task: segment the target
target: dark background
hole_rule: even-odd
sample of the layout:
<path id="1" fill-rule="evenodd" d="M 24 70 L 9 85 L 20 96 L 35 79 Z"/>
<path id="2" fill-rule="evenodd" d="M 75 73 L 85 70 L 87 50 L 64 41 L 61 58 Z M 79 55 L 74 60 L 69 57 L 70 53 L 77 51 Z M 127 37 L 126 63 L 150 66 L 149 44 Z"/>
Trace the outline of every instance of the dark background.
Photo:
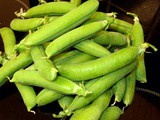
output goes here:
<path id="1" fill-rule="evenodd" d="M 137 90 L 135 96 L 133 103 L 129 106 L 125 112 L 121 117 L 120 120 L 160 120 L 160 95 L 159 97 L 160 91 L 160 55 L 159 51 L 155 52 L 149 49 L 148 51 L 152 51 L 152 54 L 146 53 L 145 57 L 148 83 L 142 84 L 137 83 L 137 88 L 143 88 L 151 91 L 151 93 Z M 127 12 L 133 12 L 137 14 L 143 27 L 145 36 L 145 41 L 146 41 L 154 45 L 160 50 L 160 0 L 105 0 L 101 0 L 99 10 L 106 12 L 118 12 L 118 18 L 125 20 L 133 24 L 133 19 L 125 14 Z M 13 84 L 6 83 L 3 87 L 0 88 L 0 120 L 54 120 L 50 114 L 51 111 L 56 111 L 58 108 L 54 104 L 50 104 L 47 106 L 39 108 L 35 108 L 37 114 L 29 113 L 27 112 L 20 95 L 16 88 Z M 26 10 L 28 9 L 22 5 L 18 0 L 0 0 L 0 28 L 3 27 L 9 26 L 10 21 L 15 17 L 14 12 L 19 10 L 22 6 Z M 38 1 L 34 0 L 21 0 L 29 7 L 37 5 Z M 17 40 L 22 38 L 23 34 L 16 33 Z M 3 45 L 0 37 L 0 50 L 3 50 Z M 158 95 L 154 95 L 155 92 Z"/>

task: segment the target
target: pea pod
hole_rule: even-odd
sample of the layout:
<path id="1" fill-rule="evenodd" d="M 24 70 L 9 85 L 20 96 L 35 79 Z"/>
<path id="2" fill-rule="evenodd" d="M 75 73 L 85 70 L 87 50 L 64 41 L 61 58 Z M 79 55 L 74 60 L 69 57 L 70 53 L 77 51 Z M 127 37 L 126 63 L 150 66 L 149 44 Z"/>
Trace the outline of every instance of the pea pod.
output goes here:
<path id="1" fill-rule="evenodd" d="M 134 98 L 135 89 L 136 81 L 136 77 L 135 70 L 133 70 L 128 76 L 127 74 L 126 81 L 126 88 L 123 99 L 123 103 L 124 103 L 126 107 L 131 104 Z"/>
<path id="2" fill-rule="evenodd" d="M 110 88 L 112 86 L 122 78 L 132 71 L 136 66 L 137 64 L 137 62 L 135 61 L 126 66 L 118 70 L 105 75 L 106 76 L 101 77 L 92 84 L 86 89 L 92 92 L 91 94 L 84 97 L 82 97 L 76 96 L 72 102 L 66 110 L 64 111 L 59 112 L 59 114 L 58 115 L 54 115 L 54 117 L 61 117 L 70 116 L 74 111 L 87 105 L 90 103 L 100 95 Z"/>
<path id="3" fill-rule="evenodd" d="M 115 98 L 114 99 L 115 104 L 117 102 L 121 102 L 121 101 L 123 98 L 125 90 L 125 83 L 126 85 L 125 81 L 125 77 L 123 78 L 119 81 L 112 87 Z"/>
<path id="4" fill-rule="evenodd" d="M 35 30 L 40 26 L 43 24 L 44 20 L 44 18 L 38 18 L 24 19 L 23 19 L 16 18 L 12 20 L 10 24 L 10 26 L 13 30 L 22 32 L 26 32 L 30 30 Z"/>
<path id="5" fill-rule="evenodd" d="M 99 119 L 101 114 L 104 110 L 104 109 L 108 107 L 109 104 L 113 94 L 111 90 L 109 90 L 105 92 L 101 95 L 96 98 L 91 104 L 87 106 L 87 109 L 86 107 L 83 111 L 82 110 L 80 114 L 77 114 L 76 110 L 71 117 L 70 120 L 97 120 Z"/>
<path id="6" fill-rule="evenodd" d="M 86 40 L 84 41 L 83 41 L 75 45 L 74 48 L 75 48 L 81 51 L 94 56 L 97 57 L 102 57 L 107 55 L 111 53 L 107 50 L 107 49 L 100 45 L 90 40 Z"/>
<path id="7" fill-rule="evenodd" d="M 114 71 L 120 68 L 126 66 L 124 65 L 128 64 L 134 60 L 137 56 L 145 51 L 143 47 L 139 47 L 131 46 L 126 48 L 125 48 L 113 53 L 108 56 L 102 57 L 95 60 L 89 61 L 90 62 L 81 63 L 73 65 L 72 64 L 66 65 L 61 65 L 57 66 L 57 68 L 59 72 L 60 75 L 69 79 L 73 81 L 77 81 L 88 80 L 97 77 L 101 76 Z"/>
<path id="8" fill-rule="evenodd" d="M 87 1 L 82 4 L 81 5 L 77 7 L 73 10 L 69 12 L 57 19 L 47 24 L 42 26 L 41 29 L 39 29 L 32 34 L 24 40 L 22 46 L 24 45 L 29 46 L 38 45 L 48 41 L 50 41 L 67 32 L 76 27 L 86 20 L 98 9 L 99 3 L 99 2 L 95 0 L 93 1 Z"/>
<path id="9" fill-rule="evenodd" d="M 0 32 L 2 39 L 4 47 L 4 51 L 7 56 L 8 60 L 9 59 L 15 56 L 15 55 L 14 51 L 13 51 L 16 44 L 16 38 L 14 32 L 12 31 L 13 30 L 8 27 L 3 27 L 5 28 L 1 28 L 0 31 Z"/>
<path id="10" fill-rule="evenodd" d="M 65 78 L 59 76 L 58 75 L 54 81 L 48 81 L 41 76 L 38 71 L 36 71 L 20 70 L 15 73 L 13 77 L 10 81 L 11 82 L 17 82 L 25 85 L 29 85 L 36 86 L 52 90 L 58 92 L 62 94 L 76 94 L 80 95 L 85 96 L 89 93 L 87 92 L 89 91 L 85 90 L 81 87 L 75 83 Z"/>
<path id="11" fill-rule="evenodd" d="M 15 72 L 26 67 L 32 63 L 33 62 L 31 57 L 29 53 L 25 52 L 20 53 L 17 57 L 16 57 L 11 60 L 7 61 L 8 62 L 4 64 L 0 69 L 0 84 L 3 83 L 4 83 L 8 80 L 5 78 L 8 78 L 12 76 Z"/>
<path id="12" fill-rule="evenodd" d="M 124 35 L 120 33 L 111 31 L 105 31 L 103 30 L 101 31 L 95 35 L 92 39 L 93 41 L 101 45 L 105 45 L 116 46 L 122 46 L 126 44 L 127 44 L 128 39 L 127 36 Z"/>
<path id="13" fill-rule="evenodd" d="M 118 120 L 123 113 L 121 109 L 117 106 L 111 106 L 105 109 L 105 110 L 101 115 L 100 119 L 98 120 Z"/>
<path id="14" fill-rule="evenodd" d="M 70 3 L 75 4 L 77 6 L 81 5 L 82 1 L 83 0 L 70 0 Z"/>
<path id="15" fill-rule="evenodd" d="M 43 106 L 48 104 L 63 97 L 64 97 L 64 95 L 55 91 L 48 89 L 44 89 L 40 91 L 36 97 L 36 102 L 38 106 Z"/>
<path id="16" fill-rule="evenodd" d="M 48 58 L 49 58 L 59 53 L 67 48 L 68 48 L 82 41 L 83 41 L 92 36 L 96 33 L 103 29 L 105 29 L 108 24 L 109 23 L 105 20 L 106 21 L 95 22 L 81 26 L 70 31 L 64 34 L 51 42 L 47 47 L 45 51 L 45 54 L 46 52 Z"/>
<path id="17" fill-rule="evenodd" d="M 26 18 L 38 17 L 42 17 L 48 15 L 48 16 L 55 15 L 63 15 L 74 9 L 75 9 L 76 6 L 73 4 L 68 3 L 70 2 L 66 2 L 62 1 L 64 2 L 50 2 L 43 4 L 35 6 L 31 8 L 24 13 L 22 13 L 22 16 Z"/>
<path id="18" fill-rule="evenodd" d="M 27 111 L 32 112 L 33 112 L 31 109 L 36 106 L 36 93 L 32 86 L 28 86 L 17 83 L 15 83 L 16 86 L 23 100 L 25 105 L 26 105 L 27 109 Z"/>
<path id="19" fill-rule="evenodd" d="M 139 46 L 139 45 L 144 43 L 144 36 L 143 29 L 140 23 L 138 18 L 135 14 L 131 13 L 127 13 L 127 14 L 135 16 L 134 17 L 134 23 L 131 34 L 131 42 L 133 46 Z M 147 81 L 146 74 L 146 70 L 144 58 L 144 54 L 141 55 L 137 57 L 139 58 L 137 58 L 139 63 L 137 67 L 136 74 L 136 79 L 141 82 L 146 83 Z"/>
<path id="20" fill-rule="evenodd" d="M 58 100 L 58 104 L 60 105 L 63 110 L 65 110 L 70 104 L 73 100 L 75 98 L 72 96 L 65 96 L 63 97 Z"/>
<path id="21" fill-rule="evenodd" d="M 35 46 L 31 47 L 31 56 L 37 69 L 42 76 L 47 80 L 51 81 L 55 79 L 57 75 L 57 71 L 58 72 L 51 60 L 46 57 L 45 51 L 43 47 L 44 46 Z"/>

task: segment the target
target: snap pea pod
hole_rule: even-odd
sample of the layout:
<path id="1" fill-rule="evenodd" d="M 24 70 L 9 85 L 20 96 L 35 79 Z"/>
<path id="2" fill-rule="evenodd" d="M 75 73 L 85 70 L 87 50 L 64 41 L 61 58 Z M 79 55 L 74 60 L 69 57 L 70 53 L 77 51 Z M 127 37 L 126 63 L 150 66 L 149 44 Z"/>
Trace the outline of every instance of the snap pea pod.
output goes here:
<path id="1" fill-rule="evenodd" d="M 49 44 L 45 50 L 45 52 L 48 58 L 49 58 L 59 53 L 67 48 L 68 48 L 82 41 L 83 41 L 92 36 L 96 33 L 103 29 L 105 29 L 108 24 L 108 23 L 105 19 L 104 21 L 94 22 L 89 24 L 83 25 L 70 31 L 55 39 Z"/>
<path id="2" fill-rule="evenodd" d="M 123 99 L 123 103 L 124 103 L 126 107 L 131 104 L 134 98 L 135 89 L 136 83 L 136 73 L 134 69 L 130 74 L 126 76 L 126 88 Z"/>
<path id="3" fill-rule="evenodd" d="M 98 120 L 118 120 L 123 113 L 123 111 L 117 106 L 111 106 L 105 109 L 105 110 L 101 115 L 100 119 Z"/>
<path id="4" fill-rule="evenodd" d="M 28 66 L 29 65 L 33 62 L 31 57 L 29 53 L 25 52 L 20 53 L 17 57 L 16 57 L 11 60 L 7 61 L 0 69 L 0 84 L 3 83 L 4 83 L 8 80 L 7 79 L 5 79 L 10 77 L 17 71 Z"/>
<path id="5" fill-rule="evenodd" d="M 16 86 L 23 100 L 26 107 L 27 107 L 27 111 L 30 112 L 35 112 L 31 110 L 32 108 L 36 106 L 36 93 L 33 87 L 31 86 L 23 85 L 19 83 L 15 83 Z"/>
<path id="6" fill-rule="evenodd" d="M 40 46 L 35 46 L 31 47 L 31 56 L 34 62 L 35 66 L 41 75 L 47 80 L 51 81 L 55 79 L 57 75 L 57 71 L 58 72 L 51 60 L 46 57 L 45 51 L 43 47 L 44 46 L 38 45 Z"/>
<path id="7" fill-rule="evenodd" d="M 70 104 L 73 100 L 75 98 L 72 96 L 65 96 L 61 98 L 58 100 L 58 103 L 63 110 L 65 110 Z"/>
<path id="8" fill-rule="evenodd" d="M 107 49 L 100 45 L 88 39 L 88 40 L 83 41 L 75 45 L 74 48 L 75 48 L 85 53 L 92 55 L 96 57 L 102 57 L 107 55 L 111 53 L 107 50 Z"/>
<path id="9" fill-rule="evenodd" d="M 121 102 L 123 98 L 125 90 L 125 86 L 126 82 L 125 81 L 125 77 L 123 78 L 115 84 L 112 88 L 115 98 L 114 96 L 114 104 L 117 102 Z"/>
<path id="10" fill-rule="evenodd" d="M 71 117 L 70 120 L 97 120 L 101 117 L 100 116 L 105 109 L 106 108 L 107 108 L 111 100 L 113 94 L 111 90 L 109 90 L 103 93 L 103 94 L 99 96 L 86 108 L 82 111 L 81 112 L 80 114 L 77 114 L 76 110 Z"/>
<path id="11" fill-rule="evenodd" d="M 59 112 L 59 114 L 58 115 L 54 115 L 54 117 L 61 117 L 70 116 L 74 111 L 87 105 L 90 103 L 100 95 L 110 88 L 112 86 L 122 78 L 132 71 L 137 65 L 137 62 L 135 61 L 133 62 L 132 62 L 128 65 L 118 70 L 105 75 L 102 77 L 101 77 L 95 82 L 86 89 L 92 92 L 92 93 L 84 97 L 76 96 L 72 102 L 66 110 L 64 111 Z"/>
<path id="12" fill-rule="evenodd" d="M 67 32 L 76 27 L 86 20 L 98 9 L 99 4 L 100 3 L 96 0 L 92 1 L 87 1 L 82 4 L 81 5 L 77 7 L 73 10 L 69 12 L 57 19 L 47 24 L 42 26 L 41 29 L 39 29 L 32 34 L 24 40 L 22 45 L 22 47 L 24 43 L 24 45 L 29 46 L 38 45 L 48 41 L 50 41 Z"/>
<path id="13" fill-rule="evenodd" d="M 14 33 L 12 29 L 8 27 L 4 27 L 0 29 L 0 35 L 1 35 L 4 47 L 4 51 L 7 56 L 8 60 L 9 59 L 15 56 L 15 52 L 14 54 L 13 50 L 16 44 L 16 38 Z"/>
<path id="14" fill-rule="evenodd" d="M 22 13 L 22 16 L 26 18 L 38 17 L 42 17 L 48 15 L 48 16 L 55 15 L 63 15 L 69 12 L 74 9 L 75 9 L 76 6 L 75 5 L 68 2 L 60 1 L 62 2 L 50 2 L 43 4 L 32 7 L 28 10 L 26 12 Z"/>
<path id="15" fill-rule="evenodd" d="M 127 42 L 129 38 L 127 36 L 120 33 L 119 32 L 107 31 L 101 30 L 103 31 L 101 31 L 95 35 L 92 39 L 93 41 L 101 45 L 105 45 L 116 46 L 122 46 L 126 44 L 127 44 Z"/>
<path id="16" fill-rule="evenodd" d="M 59 77 L 58 75 L 54 81 L 48 81 L 40 75 L 38 71 L 35 71 L 21 70 L 19 71 L 18 71 L 14 74 L 12 80 L 11 78 L 10 82 L 17 82 L 25 85 L 29 85 L 36 86 L 52 90 L 58 92 L 62 94 L 76 94 L 80 95 L 85 96 L 88 94 L 88 91 L 83 89 L 83 88 L 78 85 L 75 83 L 67 79 L 60 76 Z"/>
<path id="17" fill-rule="evenodd" d="M 130 47 L 125 48 L 113 53 L 108 56 L 102 57 L 95 60 L 92 60 L 88 62 L 76 64 L 62 65 L 57 66 L 57 68 L 59 72 L 60 75 L 69 79 L 73 81 L 79 81 L 88 80 L 97 77 L 101 76 L 114 71 L 120 68 L 126 66 L 124 65 L 128 64 L 136 58 L 137 56 L 145 51 L 145 47 L 144 49 L 141 45 L 141 47 L 130 46 Z"/>
<path id="18" fill-rule="evenodd" d="M 67 64 L 76 64 L 91 61 L 89 60 L 93 60 L 97 58 L 93 56 L 82 52 L 79 52 L 79 53 L 70 57 L 60 61 L 56 63 L 55 62 L 55 66 Z"/>
<path id="19" fill-rule="evenodd" d="M 134 16 L 134 23 L 133 28 L 131 34 L 131 42 L 133 46 L 137 46 L 143 43 L 144 43 L 144 36 L 143 29 L 139 21 L 139 20 L 138 16 L 132 13 L 126 13 L 133 16 Z M 137 67 L 136 74 L 136 79 L 141 82 L 144 83 L 148 82 L 147 81 L 146 74 L 146 70 L 144 58 L 144 54 L 141 55 L 137 57 L 139 58 L 137 58 L 139 63 Z"/>
<path id="20" fill-rule="evenodd" d="M 45 89 L 44 87 L 44 89 L 40 91 L 36 97 L 36 102 L 38 106 L 43 106 L 48 104 L 61 98 L 65 96 L 65 95 L 49 89 Z"/>

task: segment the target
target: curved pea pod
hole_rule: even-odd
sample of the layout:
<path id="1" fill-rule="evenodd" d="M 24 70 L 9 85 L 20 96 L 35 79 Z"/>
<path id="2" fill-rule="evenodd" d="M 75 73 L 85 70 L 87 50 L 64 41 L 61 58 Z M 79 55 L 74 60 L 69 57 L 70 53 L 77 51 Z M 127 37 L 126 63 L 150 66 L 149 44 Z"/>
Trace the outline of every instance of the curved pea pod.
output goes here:
<path id="1" fill-rule="evenodd" d="M 128 38 L 127 36 L 117 32 L 109 31 L 101 30 L 103 31 L 101 31 L 95 35 L 92 39 L 93 41 L 101 45 L 105 45 L 116 46 L 122 46 L 126 44 L 127 44 Z"/>
<path id="2" fill-rule="evenodd" d="M 92 55 L 81 52 L 77 53 L 79 54 L 74 55 L 62 60 L 55 63 L 55 66 L 67 64 L 76 64 L 91 61 L 89 60 L 93 60 L 97 58 L 93 56 Z"/>
<path id="3" fill-rule="evenodd" d="M 98 120 L 118 120 L 123 113 L 123 111 L 117 106 L 109 106 L 109 107 L 105 109 L 105 110 L 101 115 L 100 119 Z"/>
<path id="4" fill-rule="evenodd" d="M 46 53 L 48 58 L 49 58 L 59 53 L 67 48 L 68 48 L 82 41 L 83 41 L 92 36 L 96 33 L 103 29 L 105 29 L 108 24 L 108 23 L 105 19 L 105 21 L 94 22 L 89 24 L 83 25 L 70 31 L 55 39 L 49 44 L 45 50 L 45 54 Z"/>
<path id="5" fill-rule="evenodd" d="M 100 45 L 90 40 L 86 40 L 84 41 L 83 41 L 75 45 L 74 48 L 75 48 L 85 53 L 92 55 L 96 57 L 102 57 L 107 55 L 111 53 L 107 50 L 107 49 Z"/>
<path id="6" fill-rule="evenodd" d="M 16 44 L 16 38 L 14 33 L 13 30 L 8 27 L 3 27 L 5 28 L 1 28 L 0 31 L 0 32 L 2 39 L 4 47 L 4 51 L 8 58 L 9 59 L 13 57 L 14 55 L 15 57 L 14 48 Z"/>
<path id="7" fill-rule="evenodd" d="M 141 47 L 130 46 L 130 47 L 125 48 L 113 53 L 109 55 L 104 57 L 98 58 L 96 60 L 92 60 L 88 62 L 76 64 L 62 65 L 57 66 L 57 68 L 59 72 L 60 75 L 69 79 L 73 81 L 79 81 L 88 80 L 97 77 L 102 76 L 106 74 L 114 71 L 118 69 L 123 67 L 133 61 L 137 56 L 145 51 L 145 48 Z"/>
<path id="8" fill-rule="evenodd" d="M 135 89 L 136 83 L 136 74 L 134 69 L 130 74 L 126 76 L 126 88 L 123 99 L 123 103 L 124 103 L 126 107 L 131 104 L 134 98 Z"/>
<path id="9" fill-rule="evenodd" d="M 114 96 L 114 102 L 116 103 L 117 102 L 121 102 L 123 98 L 124 95 L 126 82 L 125 81 L 125 77 L 123 78 L 115 84 L 112 88 L 115 98 Z"/>
<path id="10" fill-rule="evenodd" d="M 54 101 L 55 101 L 65 96 L 63 95 L 65 94 L 62 94 L 58 92 L 48 89 L 45 89 L 41 90 L 38 94 L 36 98 L 36 102 L 38 106 L 43 106 L 53 102 Z"/>
<path id="11" fill-rule="evenodd" d="M 12 20 L 10 24 L 10 26 L 13 30 L 22 32 L 26 32 L 30 30 L 35 30 L 40 26 L 43 24 L 44 20 L 44 18 L 36 18 L 24 19 L 16 18 Z"/>
<path id="12" fill-rule="evenodd" d="M 67 32 L 76 27 L 86 20 L 98 9 L 99 3 L 100 2 L 93 0 L 95 1 L 87 1 L 82 4 L 81 5 L 77 7 L 73 10 L 69 12 L 57 19 L 47 24 L 42 26 L 41 29 L 39 29 L 32 34 L 28 37 L 26 39 L 23 43 L 24 45 L 29 46 L 38 45 L 48 41 L 50 41 L 58 37 Z"/>
<path id="13" fill-rule="evenodd" d="M 72 96 L 65 96 L 61 98 L 58 100 L 58 103 L 63 110 L 65 110 L 70 104 L 73 100 L 75 98 Z"/>
<path id="14" fill-rule="evenodd" d="M 16 57 L 6 62 L 0 69 L 0 83 L 4 83 L 8 80 L 5 78 L 8 78 L 12 76 L 15 72 L 26 67 L 32 63 L 33 62 L 31 57 L 30 54 L 26 52 L 23 52 L 21 53 Z"/>
<path id="15" fill-rule="evenodd" d="M 68 2 L 60 1 L 62 2 L 50 2 L 43 4 L 35 6 L 31 8 L 24 13 L 22 13 L 22 16 L 26 18 L 38 17 L 42 17 L 48 15 L 46 16 L 57 15 L 63 15 L 67 13 L 76 8 L 76 6 L 75 5 Z"/>
<path id="16" fill-rule="evenodd" d="M 70 116 L 74 111 L 83 107 L 89 104 L 94 100 L 100 95 L 110 88 L 112 86 L 122 78 L 132 71 L 135 67 L 136 67 L 137 63 L 138 62 L 134 61 L 133 62 L 126 66 L 118 70 L 105 75 L 101 77 L 93 83 L 87 88 L 86 89 L 92 92 L 92 93 L 84 97 L 80 96 L 76 96 L 72 102 L 69 106 L 65 111 L 61 111 L 58 115 L 53 115 L 56 117 L 61 117 Z"/>
<path id="17" fill-rule="evenodd" d="M 111 90 L 109 90 L 105 92 L 101 95 L 96 98 L 91 104 L 86 107 L 88 108 L 86 108 L 82 111 L 80 112 L 82 113 L 77 114 L 76 110 L 71 117 L 70 120 L 97 120 L 101 117 L 100 116 L 105 109 L 106 108 L 107 108 L 109 104 L 113 94 Z"/>
<path id="18" fill-rule="evenodd" d="M 138 18 L 135 14 L 129 13 L 127 13 L 133 15 L 134 17 L 134 23 L 131 34 L 131 44 L 134 46 L 138 46 L 143 43 L 144 43 L 144 36 L 143 29 L 140 23 Z M 137 57 L 139 58 L 137 58 L 139 63 L 136 70 L 136 79 L 141 82 L 144 83 L 148 82 L 147 81 L 146 74 L 146 70 L 144 58 L 144 54 L 141 55 Z"/>
<path id="19" fill-rule="evenodd" d="M 43 47 L 44 46 L 39 45 L 41 46 L 35 46 L 31 47 L 31 56 L 34 62 L 35 66 L 41 75 L 47 80 L 51 81 L 55 79 L 57 75 L 57 71 L 58 72 L 51 60 L 46 57 L 45 51 Z"/>
<path id="20" fill-rule="evenodd" d="M 22 98 L 24 103 L 27 108 L 27 111 L 30 112 L 35 112 L 31 110 L 32 108 L 36 106 L 36 93 L 33 87 L 31 86 L 24 85 L 17 83 L 15 83 L 16 86 Z"/>
<path id="21" fill-rule="evenodd" d="M 52 90 L 58 92 L 62 94 L 76 94 L 84 96 L 86 96 L 88 93 L 89 92 L 75 83 L 67 79 L 60 76 L 57 76 L 55 80 L 53 81 L 49 81 L 45 79 L 40 75 L 38 71 L 35 71 L 22 70 L 18 71 L 14 74 L 12 80 L 11 78 L 10 82 L 16 82 L 26 85 L 30 85 L 44 88 Z"/>

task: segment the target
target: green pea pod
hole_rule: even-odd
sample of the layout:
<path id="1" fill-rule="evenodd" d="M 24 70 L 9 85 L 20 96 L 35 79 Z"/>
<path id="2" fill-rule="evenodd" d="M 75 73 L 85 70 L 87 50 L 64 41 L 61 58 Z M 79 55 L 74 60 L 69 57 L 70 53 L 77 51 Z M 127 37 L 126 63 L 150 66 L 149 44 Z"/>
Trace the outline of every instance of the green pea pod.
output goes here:
<path id="1" fill-rule="evenodd" d="M 81 51 L 94 56 L 97 57 L 102 57 L 107 55 L 111 53 L 107 50 L 107 49 L 100 45 L 90 40 L 86 40 L 84 41 L 83 41 L 75 45 L 74 48 L 75 48 Z"/>
<path id="2" fill-rule="evenodd" d="M 83 112 L 82 110 L 80 114 L 77 114 L 76 110 L 71 117 L 70 120 L 97 120 L 101 117 L 100 116 L 105 109 L 106 108 L 107 108 L 109 104 L 113 94 L 111 90 L 109 90 L 105 92 L 101 95 L 96 98 L 91 104 L 87 106 L 88 107 L 83 110 Z"/>
<path id="3" fill-rule="evenodd" d="M 35 112 L 31 110 L 32 108 L 36 106 L 36 93 L 33 88 L 32 86 L 28 86 L 17 83 L 15 83 L 16 86 L 19 92 L 20 93 L 25 105 L 26 105 L 27 109 L 27 111 L 31 112 Z"/>
<path id="4" fill-rule="evenodd" d="M 105 109 L 105 110 L 101 115 L 100 119 L 98 120 L 118 120 L 123 113 L 123 111 L 117 106 L 111 106 Z"/>
<path id="5" fill-rule="evenodd" d="M 64 97 L 64 95 L 55 91 L 48 89 L 44 89 L 42 90 L 38 93 L 38 94 L 36 98 L 36 102 L 38 106 L 43 106 L 53 102 L 54 101 L 55 101 L 63 97 Z"/>
<path id="6" fill-rule="evenodd" d="M 72 96 L 65 96 L 63 97 L 58 100 L 58 104 L 60 105 L 63 110 L 65 110 L 70 104 L 73 100 L 75 98 Z"/>
<path id="7" fill-rule="evenodd" d="M 47 47 L 45 51 L 45 54 L 46 52 L 48 58 L 49 58 L 59 53 L 67 48 L 68 48 L 82 41 L 83 41 L 92 36 L 96 33 L 103 29 L 105 29 L 108 24 L 108 23 L 105 19 L 104 21 L 94 22 L 89 24 L 83 25 L 68 32 L 59 37 L 51 42 Z"/>
<path id="8" fill-rule="evenodd" d="M 67 13 L 76 8 L 76 6 L 75 5 L 68 2 L 61 1 L 63 2 L 50 2 L 43 4 L 35 6 L 31 8 L 24 13 L 22 13 L 22 16 L 26 18 L 38 17 L 42 17 L 48 15 L 48 16 L 55 15 L 63 15 Z"/>
<path id="9" fill-rule="evenodd" d="M 37 45 L 44 43 L 48 41 L 50 41 L 58 37 L 67 32 L 76 27 L 86 20 L 98 9 L 99 3 L 99 2 L 95 0 L 93 1 L 87 1 L 82 4 L 81 5 L 77 7 L 73 10 L 69 12 L 57 19 L 47 24 L 42 26 L 41 29 L 39 29 L 32 34 L 24 40 L 22 45 L 30 46 Z"/>
<path id="10" fill-rule="evenodd" d="M 35 30 L 40 26 L 43 24 L 44 20 L 44 18 L 37 18 L 23 19 L 16 18 L 12 20 L 10 24 L 10 26 L 13 30 L 23 32 L 28 32 L 30 30 Z"/>
<path id="11" fill-rule="evenodd" d="M 134 24 L 132 30 L 131 37 L 131 41 L 133 46 L 139 46 L 139 45 L 144 43 L 144 36 L 143 29 L 140 23 L 138 18 L 135 14 L 131 13 L 128 13 L 129 15 L 133 15 L 134 17 Z M 136 79 L 141 82 L 144 83 L 148 82 L 147 81 L 146 74 L 146 70 L 144 58 L 144 54 L 143 54 L 139 56 L 138 57 L 138 63 L 139 63 L 136 70 Z"/>
<path id="12" fill-rule="evenodd" d="M 35 46 L 31 47 L 31 56 L 34 62 L 35 66 L 41 75 L 47 80 L 51 81 L 55 79 L 57 75 L 57 71 L 58 72 L 51 60 L 47 58 L 44 50 L 43 46 Z"/>
<path id="13" fill-rule="evenodd" d="M 5 79 L 11 77 L 15 72 L 26 67 L 32 63 L 33 62 L 31 57 L 29 53 L 25 52 L 20 53 L 17 57 L 16 57 L 11 60 L 7 61 L 0 69 L 0 84 L 3 83 L 4 83 L 9 79 Z"/>
<path id="14" fill-rule="evenodd" d="M 106 74 L 114 71 L 120 68 L 126 66 L 124 65 L 128 64 L 134 60 L 137 56 L 145 51 L 145 48 L 141 47 L 130 46 L 130 47 L 125 48 L 111 54 L 107 56 L 99 58 L 95 60 L 92 60 L 88 62 L 76 64 L 62 65 L 57 66 L 57 68 L 59 72 L 60 75 L 69 79 L 73 81 L 79 81 L 88 80 L 97 77 L 99 77 Z"/>
<path id="15" fill-rule="evenodd" d="M 55 80 L 53 81 L 49 81 L 44 78 L 40 75 L 38 71 L 21 70 L 15 73 L 13 77 L 10 81 L 11 82 L 17 82 L 25 85 L 29 85 L 36 86 L 52 90 L 58 92 L 62 94 L 77 94 L 81 96 L 82 94 L 82 96 L 86 96 L 88 93 L 89 92 L 75 83 L 67 79 L 60 76 L 57 76 Z"/>
<path id="16" fill-rule="evenodd" d="M 127 74 L 126 81 L 126 88 L 123 99 L 123 103 L 127 106 L 126 107 L 131 104 L 134 98 L 135 89 L 136 83 L 136 77 L 135 70 L 133 70 L 128 76 Z"/>
<path id="17" fill-rule="evenodd" d="M 125 90 L 125 83 L 126 85 L 125 81 L 125 77 L 123 78 L 119 81 L 112 87 L 115 98 L 114 99 L 115 104 L 117 102 L 121 102 L 121 101 L 123 98 Z"/>
<path id="18" fill-rule="evenodd" d="M 70 3 L 75 4 L 75 6 L 77 6 L 81 5 L 82 1 L 83 0 L 70 0 Z"/>
<path id="19" fill-rule="evenodd" d="M 53 115 L 56 117 L 62 117 L 69 116 L 76 110 L 85 106 L 89 104 L 100 95 L 107 90 L 122 78 L 132 71 L 137 65 L 137 62 L 135 61 L 126 66 L 118 70 L 105 75 L 101 77 L 95 82 L 88 87 L 87 90 L 91 91 L 92 93 L 84 97 L 76 96 L 72 102 L 69 106 L 65 111 L 61 111 L 58 115 Z"/>
<path id="20" fill-rule="evenodd" d="M 5 28 L 1 28 L 0 31 L 0 32 L 2 39 L 4 47 L 4 51 L 7 56 L 8 60 L 9 59 L 15 56 L 14 49 L 14 48 L 16 44 L 16 38 L 14 32 L 12 31 L 13 30 L 8 27 L 3 27 Z"/>
<path id="21" fill-rule="evenodd" d="M 111 31 L 105 31 L 103 30 L 101 31 L 95 35 L 92 39 L 93 41 L 101 45 L 105 45 L 116 46 L 122 46 L 127 44 L 127 40 L 128 40 L 127 36 L 124 35 L 120 33 Z"/>

